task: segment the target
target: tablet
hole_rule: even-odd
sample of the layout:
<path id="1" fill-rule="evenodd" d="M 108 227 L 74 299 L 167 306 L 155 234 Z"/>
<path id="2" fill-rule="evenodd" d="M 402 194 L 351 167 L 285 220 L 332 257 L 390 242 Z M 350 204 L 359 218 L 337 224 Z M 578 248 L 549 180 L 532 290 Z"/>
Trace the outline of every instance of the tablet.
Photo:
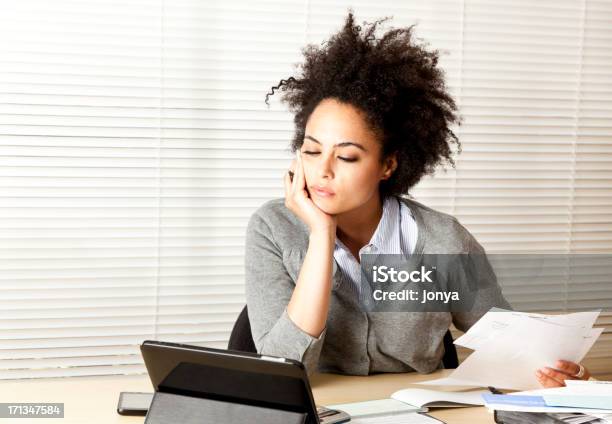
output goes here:
<path id="1" fill-rule="evenodd" d="M 250 353 L 147 340 L 140 347 L 143 358 L 152 383 L 156 391 L 278 409 L 308 414 L 306 424 L 319 424 L 319 419 L 305 368 L 301 362 L 293 360 Z"/>

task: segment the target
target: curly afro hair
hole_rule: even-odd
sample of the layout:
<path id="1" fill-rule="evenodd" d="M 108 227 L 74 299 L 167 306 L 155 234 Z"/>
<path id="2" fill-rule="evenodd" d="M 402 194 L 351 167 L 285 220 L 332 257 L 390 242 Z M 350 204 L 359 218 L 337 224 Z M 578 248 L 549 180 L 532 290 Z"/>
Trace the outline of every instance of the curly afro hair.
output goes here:
<path id="1" fill-rule="evenodd" d="M 375 35 L 377 25 L 390 18 L 384 18 L 371 24 L 364 23 L 364 28 L 355 24 L 351 9 L 342 29 L 319 47 L 311 43 L 302 50 L 305 59 L 298 71 L 300 75 L 281 80 L 266 96 L 266 105 L 271 94 L 280 89 L 283 93 L 281 100 L 286 103 L 293 114 L 296 130 L 291 145 L 292 152 L 300 149 L 303 143 L 307 120 L 320 101 L 327 98 L 333 98 L 343 103 L 350 104 L 365 113 L 366 121 L 373 131 L 380 136 L 382 147 L 381 162 L 391 154 L 396 153 L 398 165 L 392 176 L 380 183 L 381 196 L 406 194 L 424 175 L 433 173 L 438 164 L 446 162 L 454 167 L 453 154 L 453 143 L 461 151 L 460 142 L 450 128 L 454 124 L 462 124 L 454 101 L 447 91 L 443 71 L 438 68 L 438 50 L 428 51 L 424 47 L 413 42 L 413 27 L 392 29 L 377 39 Z"/>

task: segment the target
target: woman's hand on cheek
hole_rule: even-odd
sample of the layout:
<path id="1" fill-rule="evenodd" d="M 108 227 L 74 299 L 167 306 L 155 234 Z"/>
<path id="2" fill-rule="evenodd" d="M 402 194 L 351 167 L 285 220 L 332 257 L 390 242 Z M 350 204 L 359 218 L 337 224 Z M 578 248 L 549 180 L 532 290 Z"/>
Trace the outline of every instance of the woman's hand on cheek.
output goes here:
<path id="1" fill-rule="evenodd" d="M 297 158 L 293 160 L 289 169 L 293 174 L 293 182 L 288 172 L 284 176 L 285 198 L 285 206 L 295 214 L 310 228 L 311 232 L 323 231 L 332 232 L 335 236 L 336 226 L 336 217 L 328 214 L 323 211 L 312 201 L 306 188 L 306 184 L 301 156 L 300 152 L 298 152 Z"/>
<path id="2" fill-rule="evenodd" d="M 536 371 L 536 377 L 542 386 L 546 388 L 555 387 L 561 387 L 566 385 L 565 380 L 571 379 L 574 380 L 578 379 L 587 380 L 590 378 L 590 372 L 584 367 L 584 373 L 581 378 L 576 377 L 580 370 L 580 365 L 570 361 L 560 360 L 555 364 L 555 368 L 547 367 L 543 367 Z"/>

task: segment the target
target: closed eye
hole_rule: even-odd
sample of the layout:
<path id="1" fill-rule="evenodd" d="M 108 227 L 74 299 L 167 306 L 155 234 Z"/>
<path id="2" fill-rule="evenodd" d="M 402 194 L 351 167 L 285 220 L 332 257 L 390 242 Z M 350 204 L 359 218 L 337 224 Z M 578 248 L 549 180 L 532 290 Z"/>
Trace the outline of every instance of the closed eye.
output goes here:
<path id="1" fill-rule="evenodd" d="M 338 156 L 338 160 L 339 159 L 346 162 L 354 162 L 358 160 L 357 158 L 353 158 L 345 157 Z M 302 151 L 303 154 L 311 155 L 315 155 L 320 154 L 320 152 L 312 151 Z"/>

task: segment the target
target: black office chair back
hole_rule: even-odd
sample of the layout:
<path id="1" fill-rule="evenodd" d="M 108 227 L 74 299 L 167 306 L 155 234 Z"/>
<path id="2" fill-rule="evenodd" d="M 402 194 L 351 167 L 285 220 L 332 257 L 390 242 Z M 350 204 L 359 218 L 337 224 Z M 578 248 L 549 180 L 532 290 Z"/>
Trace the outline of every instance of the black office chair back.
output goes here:
<path id="1" fill-rule="evenodd" d="M 227 349 L 245 352 L 257 353 L 255 345 L 252 336 L 249 319 L 248 317 L 247 306 L 245 306 L 238 316 L 231 333 Z M 443 339 L 445 350 L 442 361 L 445 369 L 457 368 L 458 364 L 458 358 L 457 353 L 450 330 L 447 331 Z"/>
<path id="2" fill-rule="evenodd" d="M 453 340 L 452 335 L 449 328 L 445 334 L 443 340 L 445 351 L 442 361 L 445 369 L 453 369 L 457 368 L 459 364 L 457 350 Z"/>
<path id="3" fill-rule="evenodd" d="M 247 306 L 245 306 L 239 315 L 232 330 L 228 344 L 228 349 L 238 351 L 253 353 L 257 353 L 253 339 L 247 311 Z"/>

